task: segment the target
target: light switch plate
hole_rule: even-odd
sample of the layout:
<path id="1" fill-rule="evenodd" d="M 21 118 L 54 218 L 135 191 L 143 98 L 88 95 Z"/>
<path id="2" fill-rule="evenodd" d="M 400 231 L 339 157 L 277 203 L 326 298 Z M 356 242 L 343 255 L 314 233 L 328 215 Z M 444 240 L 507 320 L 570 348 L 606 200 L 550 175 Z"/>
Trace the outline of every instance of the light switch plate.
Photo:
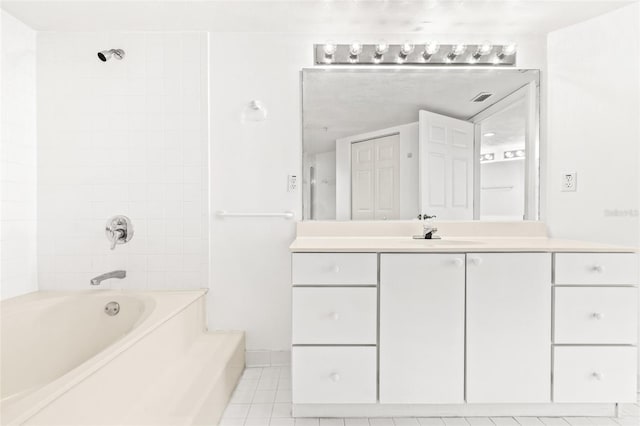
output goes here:
<path id="1" fill-rule="evenodd" d="M 564 192 L 573 192 L 577 191 L 577 172 L 574 171 L 570 172 L 566 172 L 562 174 L 561 190 Z"/>
<path id="2" fill-rule="evenodd" d="M 288 175 L 288 192 L 293 192 L 297 190 L 297 176 L 295 175 Z"/>

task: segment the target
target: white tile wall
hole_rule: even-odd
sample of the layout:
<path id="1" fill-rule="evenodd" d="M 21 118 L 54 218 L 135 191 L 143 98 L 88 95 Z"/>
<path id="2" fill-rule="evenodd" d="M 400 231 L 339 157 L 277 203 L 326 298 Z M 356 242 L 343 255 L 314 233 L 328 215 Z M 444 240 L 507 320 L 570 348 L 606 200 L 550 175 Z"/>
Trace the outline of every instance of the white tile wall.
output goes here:
<path id="1" fill-rule="evenodd" d="M 36 32 L 2 10 L 1 15 L 1 123 L 1 162 L 1 215 L 0 232 L 1 282 L 0 295 L 2 299 L 15 296 L 37 290 L 36 174 Z"/>
<path id="2" fill-rule="evenodd" d="M 90 277 L 115 269 L 126 269 L 128 274 L 125 280 L 104 281 L 102 288 L 163 289 L 187 289 L 207 286 L 208 262 L 208 80 L 207 37 L 206 33 L 44 33 L 38 36 L 38 101 L 39 153 L 38 162 L 39 280 L 41 289 L 88 289 Z M 104 226 L 108 218 L 122 213 L 132 219 L 135 232 L 132 241 L 111 251 L 104 233 Z M 98 61 L 97 52 L 108 48 L 123 48 L 127 54 L 123 60 Z"/>

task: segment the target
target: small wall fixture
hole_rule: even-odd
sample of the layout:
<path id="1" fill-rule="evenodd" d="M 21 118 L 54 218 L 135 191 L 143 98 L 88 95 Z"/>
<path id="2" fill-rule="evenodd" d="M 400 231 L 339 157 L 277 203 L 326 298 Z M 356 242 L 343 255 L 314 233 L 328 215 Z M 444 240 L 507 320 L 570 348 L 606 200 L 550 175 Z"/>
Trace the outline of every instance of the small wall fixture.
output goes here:
<path id="1" fill-rule="evenodd" d="M 267 110 L 261 102 L 257 100 L 251 100 L 244 110 L 242 116 L 243 121 L 248 122 L 258 122 L 266 120 L 267 114 Z"/>
<path id="2" fill-rule="evenodd" d="M 434 41 L 418 45 L 407 42 L 400 44 L 388 44 L 383 42 L 375 44 L 363 44 L 359 43 L 341 44 L 327 43 L 314 45 L 315 65 L 421 65 L 484 66 L 516 66 L 517 46 L 513 44 L 495 45 L 489 42 L 484 42 L 477 44 L 448 44 L 442 45 Z"/>
<path id="3" fill-rule="evenodd" d="M 118 60 L 122 60 L 124 58 L 125 54 L 124 50 L 120 49 L 108 49 L 110 50 L 99 51 L 97 55 L 100 60 L 104 62 L 108 61 L 112 58 L 114 58 Z"/>

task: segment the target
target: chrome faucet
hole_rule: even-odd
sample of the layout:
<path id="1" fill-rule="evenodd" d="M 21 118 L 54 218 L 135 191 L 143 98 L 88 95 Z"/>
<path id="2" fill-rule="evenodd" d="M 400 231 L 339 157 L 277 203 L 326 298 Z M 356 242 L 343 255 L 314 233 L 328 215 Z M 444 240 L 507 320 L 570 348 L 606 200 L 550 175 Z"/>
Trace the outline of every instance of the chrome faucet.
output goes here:
<path id="1" fill-rule="evenodd" d="M 115 278 L 122 279 L 126 277 L 126 271 L 122 270 L 115 270 L 117 271 L 112 271 L 98 276 L 90 280 L 90 284 L 93 285 L 98 285 L 103 281 L 107 279 Z"/>
<path id="2" fill-rule="evenodd" d="M 435 218 L 435 215 L 431 216 L 424 214 L 425 215 L 420 214 L 418 217 L 419 220 L 424 220 L 423 225 L 423 231 L 421 235 L 414 235 L 413 238 L 416 239 L 441 239 L 441 236 L 433 235 L 439 230 L 433 224 L 430 220 Z"/>

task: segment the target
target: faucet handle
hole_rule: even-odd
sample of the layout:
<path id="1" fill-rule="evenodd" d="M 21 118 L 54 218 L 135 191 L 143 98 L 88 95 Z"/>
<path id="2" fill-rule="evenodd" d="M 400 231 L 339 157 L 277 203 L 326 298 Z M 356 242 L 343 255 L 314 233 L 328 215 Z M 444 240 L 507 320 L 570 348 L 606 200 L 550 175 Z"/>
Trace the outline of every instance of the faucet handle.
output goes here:
<path id="1" fill-rule="evenodd" d="M 110 218 L 107 222 L 105 228 L 105 233 L 108 239 L 111 243 L 111 250 L 114 250 L 117 244 L 123 244 L 131 240 L 134 232 L 131 220 L 127 216 L 121 215 Z"/>

